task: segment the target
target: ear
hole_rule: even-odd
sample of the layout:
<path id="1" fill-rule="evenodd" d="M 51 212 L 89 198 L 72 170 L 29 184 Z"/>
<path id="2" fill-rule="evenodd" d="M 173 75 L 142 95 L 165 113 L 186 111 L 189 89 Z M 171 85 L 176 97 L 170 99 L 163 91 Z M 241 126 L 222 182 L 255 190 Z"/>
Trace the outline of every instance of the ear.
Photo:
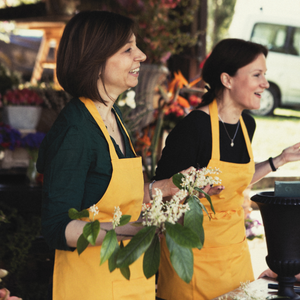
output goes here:
<path id="1" fill-rule="evenodd" d="M 224 86 L 225 87 L 229 89 L 231 89 L 232 79 L 232 78 L 229 74 L 225 73 L 223 73 L 220 75 L 220 79 L 222 83 Z"/>

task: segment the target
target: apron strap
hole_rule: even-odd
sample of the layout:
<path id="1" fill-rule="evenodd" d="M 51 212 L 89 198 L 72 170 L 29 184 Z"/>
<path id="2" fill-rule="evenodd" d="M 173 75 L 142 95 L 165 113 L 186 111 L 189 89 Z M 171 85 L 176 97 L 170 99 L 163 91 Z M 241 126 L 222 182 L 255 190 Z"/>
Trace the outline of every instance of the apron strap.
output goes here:
<path id="1" fill-rule="evenodd" d="M 120 123 L 123 128 L 123 129 L 126 134 L 130 144 L 132 150 L 135 155 L 136 157 L 137 155 L 132 144 L 131 138 L 130 137 L 125 126 L 121 120 L 121 119 L 114 107 L 113 108 L 113 109 Z"/>
<path id="2" fill-rule="evenodd" d="M 214 99 L 209 105 L 209 109 L 211 121 L 212 139 L 212 153 L 211 158 L 213 159 L 220 160 L 220 152 L 219 125 L 218 108 L 216 99 Z M 241 115 L 239 119 L 243 134 L 245 139 L 246 145 L 250 159 L 250 161 L 253 161 L 253 153 L 250 140 L 249 137 L 248 132 L 243 119 Z"/>
<path id="3" fill-rule="evenodd" d="M 108 144 L 109 148 L 110 155 L 112 159 L 118 159 L 118 156 L 115 150 L 115 148 L 105 125 L 97 109 L 94 102 L 90 99 L 83 97 L 78 98 L 83 102 L 86 107 L 93 117 L 103 133 Z M 116 115 L 126 134 L 128 139 L 129 139 L 130 145 L 135 155 L 136 156 L 137 156 L 134 150 L 130 139 L 127 131 L 120 118 L 114 108 L 113 108 Z"/>

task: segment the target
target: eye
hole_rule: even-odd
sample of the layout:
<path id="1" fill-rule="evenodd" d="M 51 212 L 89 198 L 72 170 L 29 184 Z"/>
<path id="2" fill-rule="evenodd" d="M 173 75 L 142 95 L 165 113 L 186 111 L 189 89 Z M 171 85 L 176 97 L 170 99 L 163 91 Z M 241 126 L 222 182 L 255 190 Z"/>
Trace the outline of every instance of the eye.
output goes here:
<path id="1" fill-rule="evenodd" d="M 133 48 L 127 48 L 129 49 L 125 50 L 126 53 L 130 53 L 132 49 Z"/>

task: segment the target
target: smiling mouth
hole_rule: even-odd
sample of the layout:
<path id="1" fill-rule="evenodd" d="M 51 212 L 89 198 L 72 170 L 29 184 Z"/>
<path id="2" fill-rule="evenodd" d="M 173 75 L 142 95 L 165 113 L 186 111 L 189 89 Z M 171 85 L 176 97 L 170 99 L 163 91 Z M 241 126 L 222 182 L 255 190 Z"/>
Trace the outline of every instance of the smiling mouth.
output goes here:
<path id="1" fill-rule="evenodd" d="M 134 74 L 138 74 L 140 69 L 138 68 L 135 69 L 130 71 L 129 73 Z"/>
<path id="2" fill-rule="evenodd" d="M 256 95 L 261 96 L 261 93 L 253 93 Z"/>

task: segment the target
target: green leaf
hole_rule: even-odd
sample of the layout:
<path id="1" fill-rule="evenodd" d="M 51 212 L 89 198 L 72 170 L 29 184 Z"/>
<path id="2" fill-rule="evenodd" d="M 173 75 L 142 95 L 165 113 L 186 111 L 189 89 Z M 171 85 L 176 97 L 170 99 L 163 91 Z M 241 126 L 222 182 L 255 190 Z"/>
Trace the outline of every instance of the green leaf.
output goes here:
<path id="1" fill-rule="evenodd" d="M 151 277 L 157 273 L 160 262 L 160 244 L 158 236 L 155 234 L 151 244 L 147 250 L 146 251 L 143 260 L 143 270 L 144 274 L 147 279 Z"/>
<path id="2" fill-rule="evenodd" d="M 178 173 L 174 175 L 173 174 L 172 180 L 175 186 L 179 188 L 180 189 L 185 189 L 181 186 L 182 180 L 182 178 L 186 178 L 185 177 L 182 173 Z"/>
<path id="3" fill-rule="evenodd" d="M 88 247 L 89 243 L 87 239 L 85 238 L 83 234 L 81 234 L 78 239 L 77 242 L 77 251 L 79 255 Z"/>
<path id="4" fill-rule="evenodd" d="M 205 235 L 204 236 L 203 221 L 203 212 L 199 204 L 199 200 L 194 198 L 195 197 L 190 197 L 187 202 L 190 208 L 191 209 L 187 211 L 184 216 L 184 227 L 186 227 L 192 230 L 196 233 L 202 244 L 200 248 L 197 249 L 201 249 L 204 243 L 204 239 Z"/>
<path id="5" fill-rule="evenodd" d="M 198 200 L 198 204 L 202 210 L 204 210 L 207 215 L 210 221 L 211 218 L 206 208 L 203 204 L 202 201 L 201 203 L 199 199 L 196 200 Z"/>
<path id="6" fill-rule="evenodd" d="M 193 275 L 193 253 L 191 249 L 189 248 L 179 246 L 169 235 L 170 234 L 166 233 L 166 241 L 168 248 L 170 252 L 170 259 L 173 267 L 179 277 L 187 283 L 190 283 L 191 280 Z"/>
<path id="7" fill-rule="evenodd" d="M 127 246 L 120 250 L 117 259 L 117 267 L 121 268 L 126 267 L 127 267 L 135 261 L 147 250 L 151 243 L 156 230 L 156 226 L 149 226 L 151 227 L 146 227 L 140 230 L 130 241 L 127 245 Z"/>
<path id="8" fill-rule="evenodd" d="M 195 232 L 189 228 L 181 225 L 177 223 L 176 224 L 172 224 L 168 222 L 165 222 L 166 231 L 170 237 L 174 240 L 175 243 L 183 247 L 192 248 L 198 248 L 202 247 L 202 244 L 199 238 Z"/>
<path id="9" fill-rule="evenodd" d="M 203 193 L 208 201 L 209 201 L 212 211 L 215 213 L 215 212 L 211 199 L 211 197 L 201 189 L 197 187 L 194 188 L 194 189 L 201 193 Z"/>
<path id="10" fill-rule="evenodd" d="M 121 273 L 125 278 L 125 279 L 129 280 L 130 278 L 130 271 L 129 267 L 122 267 L 124 268 L 120 268 Z"/>
<path id="11" fill-rule="evenodd" d="M 83 233 L 84 237 L 88 240 L 90 244 L 95 245 L 97 237 L 100 231 L 100 222 L 97 220 L 95 220 L 95 221 L 87 223 L 84 227 L 83 229 Z"/>
<path id="12" fill-rule="evenodd" d="M 127 222 L 128 224 L 131 218 L 131 215 L 122 215 L 120 219 L 120 224 L 117 226 L 123 226 L 127 224 Z"/>
<path id="13" fill-rule="evenodd" d="M 120 248 L 119 244 L 117 243 L 114 251 L 110 257 L 108 261 L 109 271 L 112 272 L 117 268 L 116 261 L 118 252 Z"/>
<path id="14" fill-rule="evenodd" d="M 74 208 L 70 208 L 68 212 L 69 217 L 74 220 L 84 218 L 88 218 L 89 216 L 89 211 L 86 209 L 83 210 L 79 212 L 80 211 L 78 211 Z"/>
<path id="15" fill-rule="evenodd" d="M 114 230 L 111 230 L 107 232 L 103 240 L 100 253 L 101 260 L 100 261 L 100 265 L 101 265 L 107 260 L 108 260 L 115 250 L 117 243 L 118 245 L 117 236 Z"/>

